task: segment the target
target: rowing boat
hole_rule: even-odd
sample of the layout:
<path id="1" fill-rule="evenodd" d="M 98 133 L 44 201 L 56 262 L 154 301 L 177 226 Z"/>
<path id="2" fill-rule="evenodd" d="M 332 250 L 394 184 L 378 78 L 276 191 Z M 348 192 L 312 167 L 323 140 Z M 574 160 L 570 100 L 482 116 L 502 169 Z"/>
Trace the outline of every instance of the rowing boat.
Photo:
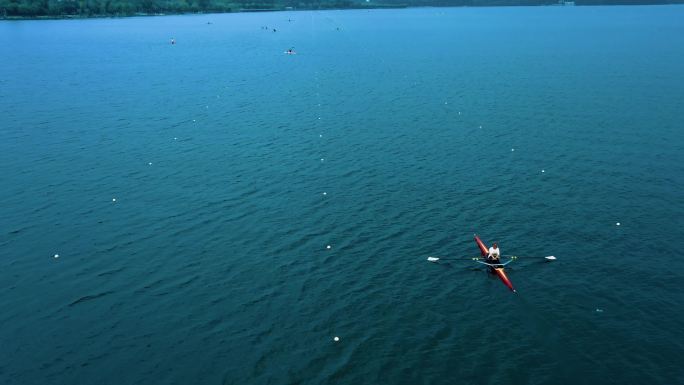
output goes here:
<path id="1" fill-rule="evenodd" d="M 491 272 L 497 275 L 500 279 L 509 289 L 515 293 L 516 291 L 507 276 L 504 270 L 505 264 L 500 263 L 496 264 L 486 263 L 487 259 L 486 258 L 489 253 L 488 249 L 479 237 L 476 234 L 474 238 L 480 250 L 482 258 L 485 259 L 485 262 L 479 262 L 488 266 Z"/>

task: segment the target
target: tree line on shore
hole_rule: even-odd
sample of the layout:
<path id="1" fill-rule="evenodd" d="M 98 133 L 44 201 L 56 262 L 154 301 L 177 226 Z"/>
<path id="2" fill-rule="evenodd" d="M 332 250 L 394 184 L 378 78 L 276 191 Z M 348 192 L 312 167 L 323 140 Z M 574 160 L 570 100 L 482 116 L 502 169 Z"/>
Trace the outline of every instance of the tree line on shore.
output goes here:
<path id="1" fill-rule="evenodd" d="M 359 1 L 345 0 L 292 1 L 288 0 L 0 0 L 0 16 L 12 17 L 67 16 L 127 16 L 139 14 L 186 13 L 235 12 L 246 10 L 275 10 L 291 8 L 349 8 Z"/>
<path id="2" fill-rule="evenodd" d="M 184 13 L 234 12 L 254 10 L 314 9 L 333 9 L 419 6 L 483 6 L 512 5 L 550 5 L 562 2 L 558 0 L 372 0 L 368 1 L 364 0 L 0 0 L 0 17 L 59 17 L 72 16 L 79 17 L 102 16 L 127 16 L 139 14 Z M 684 3 L 684 0 L 575 0 L 576 5 L 625 4 Z"/>

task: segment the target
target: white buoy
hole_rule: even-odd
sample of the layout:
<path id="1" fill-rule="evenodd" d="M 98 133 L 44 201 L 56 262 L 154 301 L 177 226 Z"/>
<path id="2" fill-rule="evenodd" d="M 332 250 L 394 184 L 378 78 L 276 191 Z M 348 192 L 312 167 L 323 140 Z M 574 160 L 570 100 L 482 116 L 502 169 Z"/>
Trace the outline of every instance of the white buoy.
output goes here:
<path id="1" fill-rule="evenodd" d="M 327 245 L 326 249 L 331 249 L 331 245 Z"/>
<path id="2" fill-rule="evenodd" d="M 148 162 L 148 165 L 152 165 L 152 162 Z"/>
<path id="3" fill-rule="evenodd" d="M 112 198 L 112 202 L 116 202 L 116 198 Z"/>
<path id="4" fill-rule="evenodd" d="M 323 195 L 326 196 L 327 194 L 327 192 L 323 192 Z"/>
<path id="5" fill-rule="evenodd" d="M 54 254 L 54 258 L 57 259 L 55 258 L 59 258 L 59 254 Z"/>
<path id="6" fill-rule="evenodd" d="M 449 103 L 445 101 L 444 104 L 447 105 Z"/>
<path id="7" fill-rule="evenodd" d="M 333 338 L 335 342 L 339 342 L 340 338 L 337 336 L 336 336 Z"/>
<path id="8" fill-rule="evenodd" d="M 461 115 L 461 112 L 459 110 L 458 115 Z"/>
<path id="9" fill-rule="evenodd" d="M 319 138 L 322 138 L 324 136 L 321 134 L 319 134 Z"/>
<path id="10" fill-rule="evenodd" d="M 482 127 L 480 124 L 479 128 L 481 129 Z"/>
<path id="11" fill-rule="evenodd" d="M 427 261 L 432 262 L 436 262 L 441 258 L 435 257 L 429 257 L 428 256 Z"/>
<path id="12" fill-rule="evenodd" d="M 320 161 L 323 162 L 324 162 L 324 158 L 321 158 Z"/>
<path id="13" fill-rule="evenodd" d="M 545 173 L 545 170 L 542 169 L 541 172 L 544 173 Z"/>
<path id="14" fill-rule="evenodd" d="M 175 137 L 172 139 L 176 140 L 179 138 Z"/>
<path id="15" fill-rule="evenodd" d="M 513 148 L 512 147 L 511 152 L 514 152 L 516 150 Z"/>

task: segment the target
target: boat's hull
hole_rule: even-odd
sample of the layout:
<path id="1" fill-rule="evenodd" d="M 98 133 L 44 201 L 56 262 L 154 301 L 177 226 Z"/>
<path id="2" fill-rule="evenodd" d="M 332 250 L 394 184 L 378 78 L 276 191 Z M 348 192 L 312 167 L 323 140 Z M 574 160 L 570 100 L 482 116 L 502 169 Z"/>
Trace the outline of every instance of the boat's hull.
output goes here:
<path id="1" fill-rule="evenodd" d="M 503 267 L 496 267 L 490 266 L 490 271 L 499 277 L 499 278 L 511 291 L 516 292 L 512 284 L 508 278 L 505 272 Z M 475 240 L 481 253 L 481 255 L 484 259 L 488 254 L 488 249 L 479 237 L 475 234 Z"/>
<path id="2" fill-rule="evenodd" d="M 505 273 L 504 268 L 492 268 L 493 271 L 499 278 L 511 291 L 516 292 L 512 284 Z"/>

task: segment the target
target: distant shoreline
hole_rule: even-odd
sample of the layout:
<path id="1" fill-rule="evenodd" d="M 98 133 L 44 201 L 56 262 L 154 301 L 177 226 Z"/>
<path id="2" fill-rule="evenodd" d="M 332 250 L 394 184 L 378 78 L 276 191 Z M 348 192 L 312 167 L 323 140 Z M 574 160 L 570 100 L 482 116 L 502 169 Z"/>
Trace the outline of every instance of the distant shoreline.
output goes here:
<path id="1" fill-rule="evenodd" d="M 379 9 L 402 9 L 412 7 L 404 4 L 398 4 L 396 5 L 366 5 L 342 7 L 317 7 L 307 8 L 303 7 L 293 8 L 286 7 L 270 8 L 250 8 L 215 10 L 209 10 L 205 12 L 175 12 L 171 11 L 148 13 L 142 12 L 138 12 L 130 14 L 94 14 L 86 15 L 72 14 L 50 15 L 26 16 L 4 16 L 0 15 L 0 21 L 5 20 L 59 20 L 72 19 L 76 20 L 81 19 L 116 18 L 142 17 L 161 16 L 194 15 L 204 15 L 219 14 L 242 13 L 267 12 L 300 11 L 321 11 L 338 10 Z"/>
<path id="2" fill-rule="evenodd" d="M 232 11 L 187 12 L 171 12 L 149 13 L 139 12 L 132 14 L 104 14 L 100 15 L 96 14 L 90 15 L 51 15 L 29 16 L 0 16 L 0 21 L 5 20 L 72 20 L 95 19 L 120 19 L 132 17 L 172 16 L 187 15 L 213 15 L 235 13 L 275 12 L 319 11 L 335 11 L 361 9 L 396 9 L 411 8 L 408 6 L 390 6 L 386 7 L 357 7 L 335 8 L 307 8 L 287 9 L 283 8 L 265 9 L 243 9 Z"/>
<path id="3" fill-rule="evenodd" d="M 203 15 L 241 13 L 270 12 L 322 11 L 345 10 L 367 10 L 390 9 L 425 8 L 483 8 L 506 7 L 563 7 L 563 4 L 541 4 L 531 5 L 527 4 L 501 5 L 436 5 L 432 6 L 428 5 L 424 6 L 402 4 L 390 5 L 366 5 L 342 7 L 294 8 L 284 7 L 268 9 L 248 9 L 226 10 L 216 10 L 204 12 L 164 12 L 150 13 L 138 12 L 130 14 L 94 14 L 86 15 L 72 14 L 50 15 L 26 16 L 6 16 L 0 15 L 0 21 L 43 20 L 73 20 L 114 18 L 149 17 L 188 15 Z M 572 6 L 578 6 L 582 7 L 591 6 L 646 6 L 669 5 L 684 5 L 684 0 L 678 2 L 663 2 L 648 4 L 639 4 L 635 3 L 627 4 L 575 4 Z"/>

